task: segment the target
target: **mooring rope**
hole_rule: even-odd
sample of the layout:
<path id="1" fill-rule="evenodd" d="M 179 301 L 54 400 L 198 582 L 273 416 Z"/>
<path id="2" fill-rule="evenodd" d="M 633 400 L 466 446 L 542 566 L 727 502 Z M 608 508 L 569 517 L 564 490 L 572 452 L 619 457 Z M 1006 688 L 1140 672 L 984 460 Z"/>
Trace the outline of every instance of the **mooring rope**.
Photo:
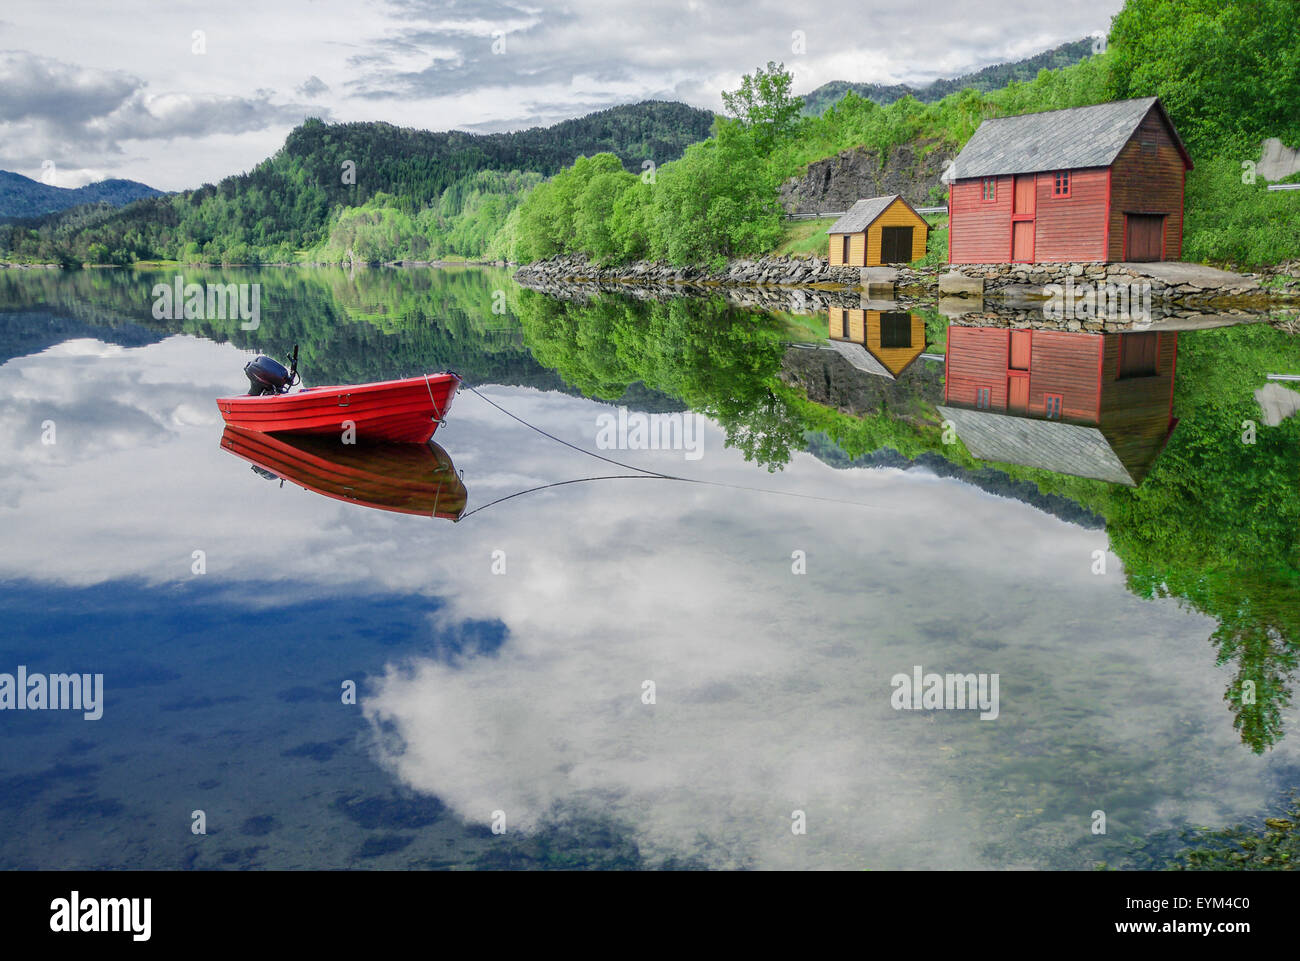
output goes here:
<path id="1" fill-rule="evenodd" d="M 462 515 L 456 520 L 461 521 L 484 509 L 520 496 L 556 487 L 595 481 L 623 479 L 660 480 L 675 480 L 675 478 L 661 477 L 650 474 L 642 473 L 638 474 L 608 475 L 572 479 L 558 482 L 553 482 L 509 494 L 482 505 Z"/>
<path id="2" fill-rule="evenodd" d="M 507 495 L 483 505 L 461 516 L 458 520 L 463 520 L 478 512 L 494 505 L 517 497 L 551 488 L 599 480 L 630 479 L 650 479 L 701 485 L 754 493 L 761 493 L 876 510 L 883 509 L 877 506 L 844 499 L 730 483 L 726 482 L 672 475 L 624 463 L 566 441 L 527 421 L 492 400 L 474 387 L 463 382 L 462 386 L 467 388 L 485 402 L 524 426 L 557 443 L 583 454 L 635 473 L 581 478 L 549 483 Z"/>
<path id="3" fill-rule="evenodd" d="M 566 441 L 534 425 L 529 423 L 487 397 L 474 387 L 469 385 L 463 385 L 487 403 L 524 426 L 564 446 L 584 454 L 606 462 L 623 469 L 667 479 L 669 475 L 617 461 Z"/>

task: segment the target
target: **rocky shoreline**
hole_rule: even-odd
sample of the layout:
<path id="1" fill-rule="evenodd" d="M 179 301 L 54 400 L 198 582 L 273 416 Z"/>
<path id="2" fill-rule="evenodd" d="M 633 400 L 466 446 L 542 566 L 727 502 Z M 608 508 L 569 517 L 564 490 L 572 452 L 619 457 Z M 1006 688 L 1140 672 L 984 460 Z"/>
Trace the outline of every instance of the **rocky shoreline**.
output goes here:
<path id="1" fill-rule="evenodd" d="M 687 281 L 677 283 L 564 280 L 539 280 L 527 276 L 517 279 L 522 286 L 556 299 L 584 303 L 606 293 L 650 302 L 678 297 L 719 297 L 737 309 L 810 315 L 825 314 L 830 308 L 882 310 L 937 310 L 953 324 L 971 326 L 1046 329 L 1067 331 L 1116 332 L 1151 323 L 1162 329 L 1190 329 L 1266 321 L 1294 333 L 1300 333 L 1300 323 L 1260 310 L 1232 307 L 1153 303 L 1148 318 L 1053 317 L 1044 312 L 1043 303 L 1021 304 L 990 298 L 986 300 L 940 299 L 899 293 L 890 298 L 876 298 L 858 288 L 831 289 L 804 287 L 713 285 Z"/>
<path id="2" fill-rule="evenodd" d="M 243 268 L 278 267 L 435 267 L 439 268 L 456 267 L 513 267 L 518 265 L 502 260 L 481 261 L 459 260 L 454 261 L 438 260 L 397 260 L 365 263 L 345 260 L 341 261 L 301 261 L 287 262 L 281 261 L 254 263 L 189 262 L 175 265 L 179 268 L 204 268 L 209 269 L 226 267 Z M 63 269 L 63 265 L 56 263 L 21 263 L 0 261 L 0 269 Z M 145 267 L 174 266 L 169 262 L 160 263 L 145 260 L 126 266 Z M 115 268 L 123 266 L 115 264 L 83 264 L 80 268 Z"/>
<path id="3" fill-rule="evenodd" d="M 775 257 L 731 261 L 719 270 L 698 266 L 678 267 L 660 262 L 642 261 L 624 265 L 602 266 L 579 256 L 563 255 L 520 266 L 514 275 L 522 285 L 537 286 L 580 283 L 708 289 L 715 288 L 796 288 L 871 292 L 878 285 L 892 285 L 895 294 L 924 298 L 944 296 L 982 296 L 1009 302 L 1033 302 L 1047 299 L 1045 288 L 1052 284 L 1149 285 L 1152 300 L 1167 307 L 1262 309 L 1300 304 L 1300 263 L 1284 264 L 1260 273 L 1234 274 L 1188 265 L 1193 277 L 1184 283 L 1134 265 L 1085 263 L 1065 264 L 991 264 L 954 266 L 866 268 L 833 266 L 817 257 Z"/>
<path id="4" fill-rule="evenodd" d="M 936 265 L 918 268 L 907 265 L 868 268 L 832 266 L 820 257 L 772 257 L 732 260 L 719 269 L 693 265 L 680 267 L 650 260 L 605 267 L 579 255 L 561 255 L 519 266 L 505 261 L 390 261 L 374 267 L 516 267 L 514 278 L 525 286 L 557 293 L 564 285 L 593 284 L 628 293 L 640 288 L 683 294 L 725 293 L 737 306 L 802 310 L 805 303 L 848 306 L 848 299 L 829 297 L 832 292 L 900 300 L 934 301 L 953 298 L 988 299 L 997 309 L 1039 307 L 1047 298 L 1050 285 L 1149 285 L 1152 304 L 1165 313 L 1193 312 L 1263 311 L 1300 306 L 1300 261 L 1291 261 L 1249 273 L 1235 274 L 1194 264 L 1139 265 L 1110 263 Z M 59 269 L 61 265 L 0 262 L 0 269 L 29 270 Z M 348 264 L 306 263 L 263 264 L 255 266 L 344 266 Z M 191 264 L 186 267 L 217 267 L 222 265 Z"/>
<path id="5" fill-rule="evenodd" d="M 747 286 L 702 283 L 687 281 L 669 284 L 650 281 L 633 283 L 615 281 L 555 280 L 516 275 L 516 280 L 522 286 L 560 300 L 585 302 L 600 294 L 611 293 L 639 300 L 659 300 L 683 296 L 706 297 L 722 297 L 733 307 L 767 312 L 780 311 L 792 313 L 823 313 L 831 307 L 850 309 L 862 308 L 866 297 L 860 291 L 846 287 L 827 289 L 809 287 Z M 900 295 L 895 301 L 903 307 L 918 305 L 921 300 Z"/>
<path id="6" fill-rule="evenodd" d="M 602 266 L 578 255 L 561 255 L 519 266 L 514 276 L 522 282 L 600 282 L 630 284 L 717 286 L 758 286 L 856 288 L 861 284 L 862 267 L 834 267 L 819 258 L 779 257 L 734 260 L 720 270 L 691 265 L 679 267 L 657 261 L 639 261 L 624 265 Z M 899 283 L 936 287 L 941 268 L 924 271 L 901 268 Z"/>

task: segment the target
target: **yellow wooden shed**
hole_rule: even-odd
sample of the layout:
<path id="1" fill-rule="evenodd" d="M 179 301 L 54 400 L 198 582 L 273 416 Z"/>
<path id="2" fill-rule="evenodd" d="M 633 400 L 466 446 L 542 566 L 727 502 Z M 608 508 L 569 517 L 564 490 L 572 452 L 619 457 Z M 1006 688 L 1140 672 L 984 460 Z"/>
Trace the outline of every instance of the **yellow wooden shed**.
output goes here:
<path id="1" fill-rule="evenodd" d="M 831 266 L 878 266 L 897 263 L 907 263 L 925 256 L 929 225 L 899 194 L 860 200 L 829 228 L 829 262 Z"/>

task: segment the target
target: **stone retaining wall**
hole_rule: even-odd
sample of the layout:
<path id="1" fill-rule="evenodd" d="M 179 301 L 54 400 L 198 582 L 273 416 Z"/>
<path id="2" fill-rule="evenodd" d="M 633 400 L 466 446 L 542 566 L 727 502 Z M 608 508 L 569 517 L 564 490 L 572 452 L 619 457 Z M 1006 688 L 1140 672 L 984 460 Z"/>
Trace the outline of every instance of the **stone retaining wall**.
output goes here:
<path id="1" fill-rule="evenodd" d="M 1239 278 L 1229 283 L 1204 286 L 1190 283 L 1172 284 L 1134 267 L 1111 263 L 1064 263 L 1060 264 L 989 264 L 953 265 L 952 270 L 968 278 L 982 280 L 985 296 L 1034 299 L 1046 296 L 1044 288 L 1053 284 L 1090 284 L 1095 286 L 1149 284 L 1153 301 L 1174 302 L 1191 306 L 1231 301 L 1244 305 L 1254 301 L 1258 307 L 1266 307 L 1271 302 L 1287 302 L 1288 298 L 1281 289 L 1268 290 L 1261 285 L 1261 276 L 1252 274 L 1235 275 Z"/>

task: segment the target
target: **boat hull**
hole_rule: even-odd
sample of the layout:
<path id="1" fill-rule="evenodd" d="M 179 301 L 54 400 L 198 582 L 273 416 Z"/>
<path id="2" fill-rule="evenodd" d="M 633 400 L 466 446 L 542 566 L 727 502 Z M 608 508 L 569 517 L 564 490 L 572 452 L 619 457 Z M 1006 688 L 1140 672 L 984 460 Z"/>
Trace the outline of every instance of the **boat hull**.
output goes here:
<path id="1" fill-rule="evenodd" d="M 216 403 L 226 423 L 231 426 L 271 433 L 342 436 L 350 429 L 357 440 L 422 444 L 430 440 L 449 409 L 460 384 L 460 378 L 454 374 L 444 373 L 369 384 L 312 388 L 293 393 L 219 398 Z"/>
<path id="2" fill-rule="evenodd" d="M 221 438 L 221 447 L 268 473 L 326 497 L 384 511 L 457 520 L 465 510 L 468 493 L 449 456 L 437 444 L 378 443 L 350 445 L 322 436 L 275 434 L 227 426 Z"/>

